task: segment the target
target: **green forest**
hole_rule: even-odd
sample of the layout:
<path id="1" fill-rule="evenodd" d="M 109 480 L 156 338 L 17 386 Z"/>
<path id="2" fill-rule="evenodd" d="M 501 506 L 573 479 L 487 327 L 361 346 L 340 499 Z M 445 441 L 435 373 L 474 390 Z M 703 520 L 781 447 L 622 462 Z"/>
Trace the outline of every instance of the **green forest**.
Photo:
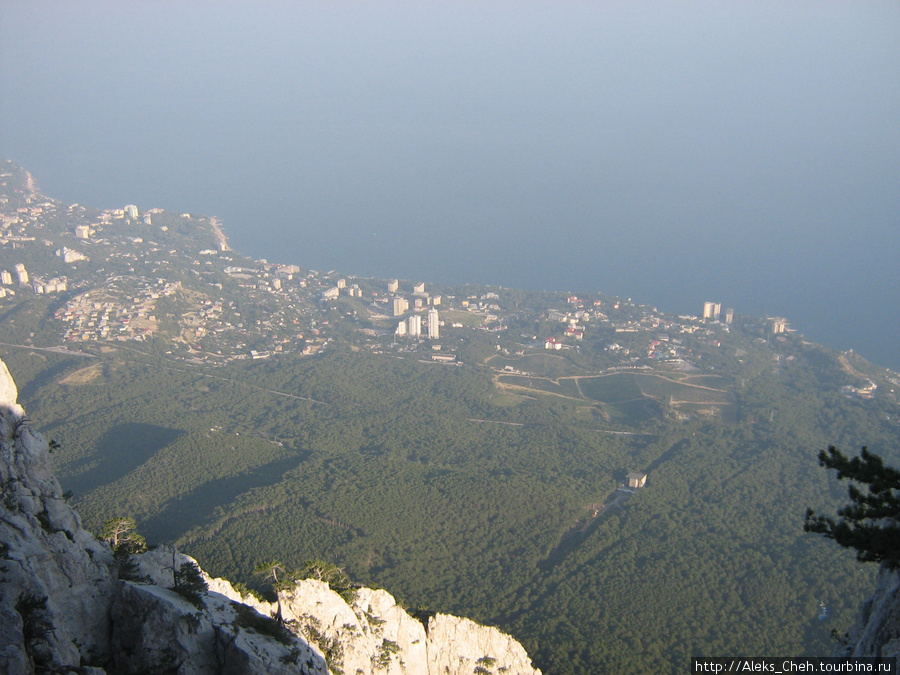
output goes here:
<path id="1" fill-rule="evenodd" d="M 360 584 L 385 588 L 407 607 L 457 614 L 499 627 L 520 640 L 545 673 L 683 672 L 691 655 L 827 655 L 833 650 L 832 629 L 843 634 L 872 585 L 875 568 L 857 563 L 852 553 L 802 529 L 807 506 L 827 514 L 847 500 L 843 489 L 816 461 L 817 453 L 831 443 L 850 450 L 862 445 L 896 463 L 899 431 L 893 402 L 841 397 L 842 367 L 834 353 L 799 341 L 782 346 L 793 358 L 780 358 L 767 347 L 730 364 L 727 376 L 663 372 L 572 378 L 584 371 L 577 361 L 544 357 L 529 364 L 530 377 L 496 372 L 516 359 L 469 360 L 463 367 L 339 349 L 316 359 L 287 354 L 266 361 L 237 361 L 219 368 L 170 363 L 148 351 L 118 348 L 87 358 L 12 347 L 0 348 L 34 426 L 59 444 L 52 457 L 55 470 L 88 528 L 96 532 L 112 517 L 133 517 L 149 543 L 175 543 L 211 574 L 254 586 L 254 566 L 274 558 L 293 568 L 312 558 L 335 562 Z M 629 471 L 647 472 L 648 484 L 633 494 L 615 492 Z M 678 415 L 692 405 L 719 410 L 706 414 Z M 827 620 L 818 619 L 820 602 L 828 607 Z"/>

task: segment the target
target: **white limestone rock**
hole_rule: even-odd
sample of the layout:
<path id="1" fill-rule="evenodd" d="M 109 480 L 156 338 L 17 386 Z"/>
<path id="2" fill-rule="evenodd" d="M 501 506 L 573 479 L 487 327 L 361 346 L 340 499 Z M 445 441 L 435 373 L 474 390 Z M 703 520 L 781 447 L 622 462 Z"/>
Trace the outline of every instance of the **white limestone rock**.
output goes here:
<path id="1" fill-rule="evenodd" d="M 267 627 L 276 633 L 278 629 L 275 623 L 246 606 L 237 604 L 218 594 L 207 594 L 198 608 L 173 591 L 154 585 L 123 582 L 123 588 L 112 608 L 113 642 L 121 647 L 113 655 L 113 672 L 122 673 L 162 672 L 193 673 L 227 673 L 231 675 L 326 675 L 324 661 L 304 642 L 287 633 L 280 639 L 274 639 L 248 627 Z"/>
<path id="2" fill-rule="evenodd" d="M 30 672 L 36 667 L 89 667 L 102 663 L 109 651 L 109 600 L 115 592 L 115 581 L 109 569 L 113 561 L 109 550 L 83 530 L 79 517 L 64 501 L 60 487 L 49 467 L 49 446 L 40 434 L 32 430 L 16 400 L 16 388 L 5 365 L 0 361 L 0 534 L 0 567 L 3 581 L 0 589 L 0 672 Z"/>
<path id="3" fill-rule="evenodd" d="M 320 647 L 331 668 L 358 675 L 388 674 L 459 675 L 483 672 L 529 675 L 540 675 L 540 671 L 534 668 L 524 648 L 514 639 L 495 628 L 480 625 L 470 620 L 440 614 L 430 618 L 427 632 L 422 623 L 408 614 L 387 591 L 360 588 L 349 603 L 322 581 L 310 579 L 298 582 L 294 588 L 280 594 L 282 615 L 291 629 Z"/>
<path id="4" fill-rule="evenodd" d="M 273 617 L 277 616 L 277 604 L 260 600 L 252 594 L 242 595 L 228 580 L 221 578 L 213 578 L 209 576 L 204 572 L 204 578 L 207 582 L 210 592 L 214 592 L 222 595 L 233 601 L 245 604 L 251 607 L 264 616 Z"/>
<path id="5" fill-rule="evenodd" d="M 324 582 L 312 579 L 297 582 L 295 587 L 280 594 L 283 618 L 290 628 L 318 646 L 327 659 L 330 667 L 339 669 L 345 673 L 384 673 L 388 675 L 427 672 L 426 639 L 424 627 L 398 606 L 391 595 L 382 590 L 358 589 L 355 599 L 349 603 Z"/>
<path id="6" fill-rule="evenodd" d="M 11 435 L 9 430 L 4 426 L 12 423 L 24 417 L 24 411 L 17 401 L 18 394 L 16 385 L 5 363 L 0 360 L 0 411 L 6 411 L 5 419 L 0 423 L 0 434 L 5 437 Z"/>
<path id="7" fill-rule="evenodd" d="M 540 675 L 540 671 L 534 668 L 523 646 L 513 638 L 496 628 L 480 625 L 469 619 L 437 614 L 429 620 L 428 635 L 428 673 L 448 675 L 469 675 L 480 667 L 487 671 L 523 675 Z"/>

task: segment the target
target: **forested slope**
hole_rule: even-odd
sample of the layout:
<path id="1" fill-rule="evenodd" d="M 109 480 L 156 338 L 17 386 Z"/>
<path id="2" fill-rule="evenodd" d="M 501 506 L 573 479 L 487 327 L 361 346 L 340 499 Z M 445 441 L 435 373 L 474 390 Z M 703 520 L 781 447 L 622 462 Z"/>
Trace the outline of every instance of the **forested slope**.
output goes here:
<path id="1" fill-rule="evenodd" d="M 115 515 L 132 515 L 150 540 L 176 542 L 213 574 L 252 582 L 251 569 L 262 559 L 277 558 L 292 566 L 314 557 L 332 560 L 361 582 L 387 588 L 408 606 L 463 614 L 501 627 L 520 639 L 546 673 L 682 671 L 688 656 L 700 654 L 825 654 L 832 628 L 844 629 L 873 578 L 845 552 L 801 531 L 805 507 L 833 508 L 844 496 L 818 467 L 814 456 L 828 442 L 848 447 L 864 444 L 890 459 L 896 458 L 898 432 L 890 402 L 846 398 L 836 390 L 845 379 L 840 361 L 826 349 L 797 343 L 792 359 L 748 358 L 732 379 L 735 416 L 633 418 L 633 424 L 604 425 L 602 415 L 585 415 L 585 402 L 552 395 L 510 396 L 498 388 L 488 367 L 474 363 L 460 367 L 346 352 L 312 360 L 290 357 L 211 369 L 172 366 L 148 354 L 115 352 L 93 360 L 11 349 L 2 354 L 20 383 L 30 417 L 63 446 L 54 455 L 56 469 L 90 528 Z M 614 488 L 634 469 L 649 473 L 648 486 L 603 509 Z M 829 607 L 828 620 L 818 621 L 819 602 Z"/>

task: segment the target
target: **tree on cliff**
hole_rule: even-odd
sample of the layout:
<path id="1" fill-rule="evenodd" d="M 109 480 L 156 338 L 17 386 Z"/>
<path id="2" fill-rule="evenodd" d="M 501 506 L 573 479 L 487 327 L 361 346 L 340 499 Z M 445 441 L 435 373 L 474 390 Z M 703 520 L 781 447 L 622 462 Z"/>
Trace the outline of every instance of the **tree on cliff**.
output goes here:
<path id="1" fill-rule="evenodd" d="M 174 568 L 175 560 L 175 551 L 173 548 L 173 579 L 174 583 L 173 590 L 199 608 L 202 608 L 202 597 L 208 590 L 208 585 L 203 577 L 200 569 L 196 563 L 192 562 L 187 562 L 183 563 L 176 569 Z"/>
<path id="2" fill-rule="evenodd" d="M 283 624 L 282 610 L 280 596 L 280 591 L 285 589 L 291 585 L 284 580 L 279 580 L 278 575 L 279 571 L 284 572 L 284 568 L 281 562 L 277 560 L 262 561 L 256 566 L 254 572 L 265 580 L 271 580 L 272 586 L 275 593 L 277 608 L 275 619 L 281 624 Z"/>
<path id="3" fill-rule="evenodd" d="M 849 458 L 832 445 L 827 450 L 819 453 L 819 464 L 830 469 L 835 469 L 839 480 L 846 478 L 868 487 L 863 490 L 851 481 L 849 488 L 850 503 L 837 511 L 838 518 L 817 515 L 812 509 L 807 509 L 804 531 L 822 534 L 844 547 L 855 549 L 860 562 L 880 562 L 891 568 L 900 568 L 900 471 L 885 465 L 881 457 L 870 452 L 863 446 L 859 457 Z"/>
<path id="4" fill-rule="evenodd" d="M 143 536 L 137 533 L 135 520 L 127 517 L 118 517 L 109 520 L 105 523 L 101 534 L 101 538 L 109 543 L 115 552 L 119 551 L 120 547 L 124 547 L 126 554 L 141 552 L 146 549 L 146 543 Z"/>
<path id="5" fill-rule="evenodd" d="M 105 523 L 100 537 L 111 545 L 118 568 L 119 578 L 134 581 L 142 580 L 139 572 L 138 566 L 131 557 L 133 554 L 140 553 L 146 550 L 146 542 L 143 536 L 136 531 L 136 524 L 134 519 L 126 517 L 118 517 L 109 520 Z"/>

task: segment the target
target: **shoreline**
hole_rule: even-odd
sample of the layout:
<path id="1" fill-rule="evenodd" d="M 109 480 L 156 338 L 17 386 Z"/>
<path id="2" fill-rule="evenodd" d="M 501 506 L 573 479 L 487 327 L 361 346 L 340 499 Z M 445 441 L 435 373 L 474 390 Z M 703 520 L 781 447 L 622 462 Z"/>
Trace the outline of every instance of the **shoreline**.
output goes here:
<path id="1" fill-rule="evenodd" d="M 220 251 L 231 251 L 226 235 L 225 235 L 220 222 L 217 217 L 210 216 L 209 221 L 214 234 L 219 244 Z"/>

